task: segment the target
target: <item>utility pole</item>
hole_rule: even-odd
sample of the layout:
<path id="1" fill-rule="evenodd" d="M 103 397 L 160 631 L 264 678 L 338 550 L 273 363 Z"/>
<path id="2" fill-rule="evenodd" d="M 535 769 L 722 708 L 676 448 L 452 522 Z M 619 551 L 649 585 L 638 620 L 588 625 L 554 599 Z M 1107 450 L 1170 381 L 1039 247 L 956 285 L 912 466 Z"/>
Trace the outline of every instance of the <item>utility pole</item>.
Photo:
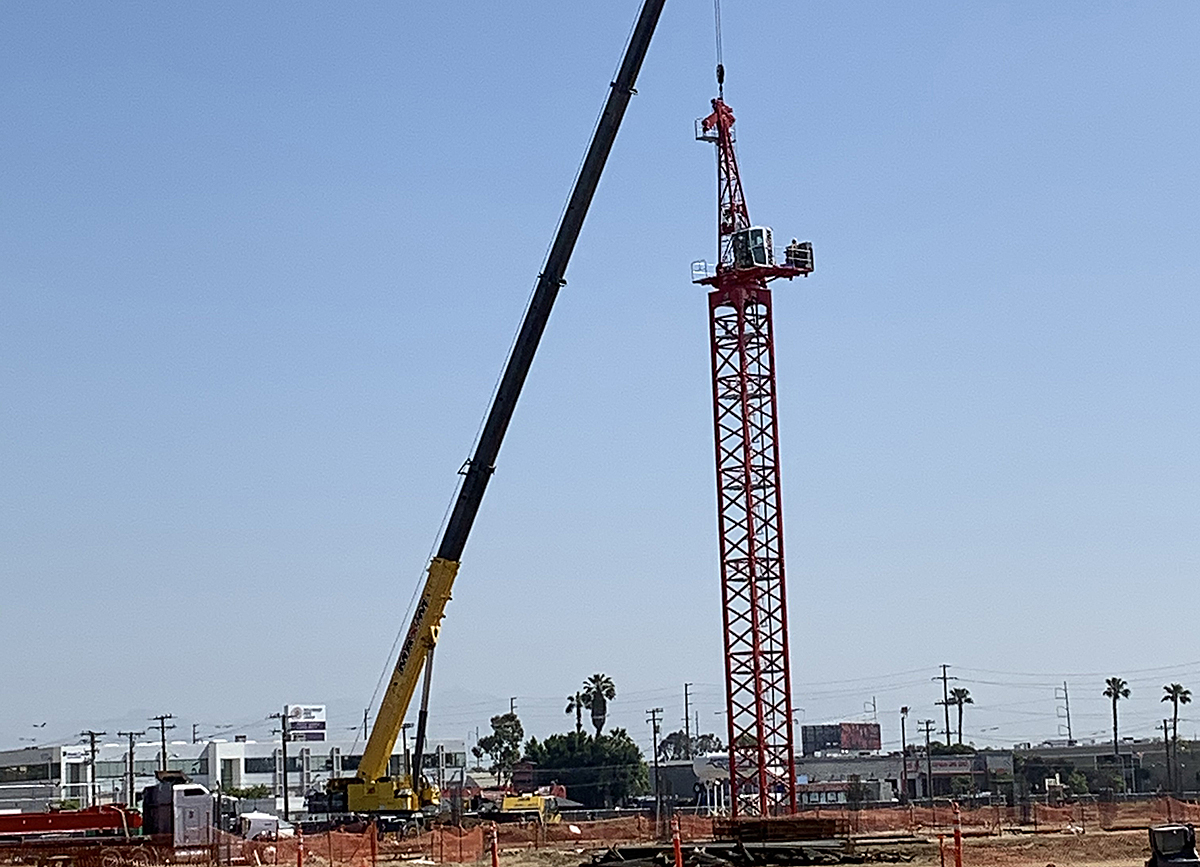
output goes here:
<path id="1" fill-rule="evenodd" d="M 1059 688 L 1055 689 L 1056 699 L 1064 702 L 1062 709 L 1064 713 L 1068 746 L 1074 746 L 1075 742 L 1073 736 L 1070 712 L 1068 684 L 1065 680 L 1060 692 Z M 1059 733 L 1062 733 L 1060 728 Z"/>
<path id="2" fill-rule="evenodd" d="M 134 750 L 136 737 L 145 734 L 145 731 L 132 732 L 118 731 L 118 737 L 128 737 L 128 745 L 126 775 L 127 788 L 126 795 L 126 806 L 133 808 L 135 804 L 135 755 Z"/>
<path id="3" fill-rule="evenodd" d="M 663 712 L 662 708 L 647 709 L 649 716 L 647 722 L 651 724 L 652 734 L 655 803 L 656 837 L 661 831 L 661 806 L 662 800 L 659 769 L 658 740 L 660 732 L 660 716 Z"/>
<path id="4" fill-rule="evenodd" d="M 515 715 L 516 711 L 516 697 L 510 697 L 510 714 Z"/>
<path id="5" fill-rule="evenodd" d="M 906 705 L 900 708 L 900 721 L 902 745 L 901 788 L 901 804 L 907 804 L 908 800 L 907 754 L 906 733 L 906 719 L 909 709 Z"/>
<path id="6" fill-rule="evenodd" d="M 285 705 L 283 712 L 278 714 L 272 714 L 269 718 L 280 720 L 281 728 L 272 732 L 281 734 L 282 783 L 283 795 L 283 812 L 285 821 L 290 821 L 288 775 L 288 762 L 287 745 L 289 737 L 287 708 Z"/>
<path id="7" fill-rule="evenodd" d="M 173 724 L 169 726 L 166 725 L 167 720 L 175 719 L 172 714 L 161 714 L 150 719 L 159 723 L 161 742 L 160 770 L 165 772 L 168 768 L 168 763 L 166 739 L 166 731 L 175 728 Z"/>
<path id="8" fill-rule="evenodd" d="M 368 736 L 368 720 L 369 708 L 364 708 L 363 715 L 363 737 L 365 740 Z"/>
<path id="9" fill-rule="evenodd" d="M 686 758 L 693 758 L 689 705 L 689 689 L 693 684 L 685 682 L 683 686 L 684 690 L 684 713 L 686 754 Z"/>
<path id="10" fill-rule="evenodd" d="M 100 731 L 100 732 L 88 729 L 80 733 L 82 737 L 88 738 L 89 742 L 89 769 L 88 796 L 87 800 L 88 806 L 94 806 L 98 801 L 96 786 L 96 737 L 107 735 L 107 732 Z"/>
<path id="11" fill-rule="evenodd" d="M 932 774 L 931 747 L 930 737 L 933 729 L 936 724 L 934 720 L 926 719 L 919 722 L 920 729 L 925 736 L 926 750 L 926 762 L 927 778 L 926 783 L 927 791 L 927 795 L 932 806 L 933 793 Z"/>
<path id="12" fill-rule="evenodd" d="M 877 709 L 877 702 L 876 697 L 872 697 L 871 702 L 864 702 L 863 709 L 864 714 L 870 714 L 873 722 L 878 722 Z"/>
<path id="13" fill-rule="evenodd" d="M 1164 742 L 1164 754 L 1167 777 L 1166 782 L 1168 790 L 1174 791 L 1173 781 L 1174 773 L 1170 732 L 1170 720 L 1164 719 L 1161 727 L 1163 732 Z"/>
<path id="14" fill-rule="evenodd" d="M 943 687 L 943 700 L 935 703 L 943 706 L 945 713 L 945 730 L 946 740 L 945 742 L 948 748 L 951 743 L 951 732 L 949 707 L 951 703 L 948 690 L 948 680 L 957 680 L 957 678 L 948 676 L 949 664 L 942 664 L 940 667 L 942 671 L 941 675 L 933 678 L 933 680 L 941 680 Z"/>
<path id="15" fill-rule="evenodd" d="M 199 743 L 198 732 L 199 723 L 192 723 L 192 738 L 191 742 L 194 744 Z"/>

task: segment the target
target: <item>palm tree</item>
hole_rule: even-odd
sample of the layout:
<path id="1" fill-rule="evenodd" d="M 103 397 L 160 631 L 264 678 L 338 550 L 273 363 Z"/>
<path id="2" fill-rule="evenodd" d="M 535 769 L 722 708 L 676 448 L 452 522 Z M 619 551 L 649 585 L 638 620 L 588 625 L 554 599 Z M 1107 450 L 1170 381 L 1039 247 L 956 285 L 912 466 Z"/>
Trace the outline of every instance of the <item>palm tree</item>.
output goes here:
<path id="1" fill-rule="evenodd" d="M 962 745 L 962 730 L 964 706 L 966 704 L 974 703 L 973 698 L 970 697 L 969 689 L 957 687 L 950 690 L 950 702 L 957 705 L 958 713 L 957 736 L 959 745 Z"/>
<path id="2" fill-rule="evenodd" d="M 607 716 L 607 702 L 615 698 L 616 694 L 615 685 L 611 678 L 601 673 L 596 673 L 584 681 L 581 695 L 585 706 L 590 710 L 592 723 L 596 731 L 596 737 L 599 737 Z"/>
<path id="3" fill-rule="evenodd" d="M 1178 721 L 1179 705 L 1190 703 L 1191 699 L 1191 691 L 1184 688 L 1179 682 L 1163 686 L 1165 694 L 1161 698 L 1162 702 L 1171 701 L 1173 705 L 1172 732 L 1172 745 L 1171 750 L 1174 756 L 1170 766 L 1173 771 L 1173 766 L 1178 764 Z M 1170 785 L 1170 774 L 1168 782 Z"/>
<path id="4" fill-rule="evenodd" d="M 1113 727 L 1113 740 L 1114 756 L 1119 756 L 1118 743 L 1118 721 L 1117 706 L 1119 699 L 1130 697 L 1130 691 L 1126 681 L 1119 677 L 1106 678 L 1106 687 L 1102 695 L 1111 699 L 1112 705 Z"/>
<path id="5" fill-rule="evenodd" d="M 586 706 L 581 692 L 577 692 L 573 695 L 567 697 L 566 714 L 574 713 L 576 718 L 576 733 L 582 732 L 582 711 Z"/>

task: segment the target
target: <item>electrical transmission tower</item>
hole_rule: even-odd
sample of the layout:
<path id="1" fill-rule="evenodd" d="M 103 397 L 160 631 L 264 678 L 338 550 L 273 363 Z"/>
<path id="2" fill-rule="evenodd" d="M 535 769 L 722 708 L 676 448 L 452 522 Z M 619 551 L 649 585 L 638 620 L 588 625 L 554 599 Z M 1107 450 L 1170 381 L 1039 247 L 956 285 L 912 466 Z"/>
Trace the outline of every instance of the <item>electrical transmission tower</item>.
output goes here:
<path id="1" fill-rule="evenodd" d="M 812 271 L 812 244 L 791 242 L 784 264 L 776 264 L 770 229 L 750 222 L 734 149 L 734 115 L 723 99 L 724 67 L 718 62 L 719 97 L 712 101 L 712 114 L 697 123 L 697 139 L 716 145 L 718 173 L 718 261 L 713 274 L 706 265 L 693 265 L 694 282 L 712 287 L 708 296 L 712 369 L 732 815 L 756 816 L 796 812 L 792 700 L 789 667 L 771 294 L 766 284 L 775 279 L 804 276 Z"/>

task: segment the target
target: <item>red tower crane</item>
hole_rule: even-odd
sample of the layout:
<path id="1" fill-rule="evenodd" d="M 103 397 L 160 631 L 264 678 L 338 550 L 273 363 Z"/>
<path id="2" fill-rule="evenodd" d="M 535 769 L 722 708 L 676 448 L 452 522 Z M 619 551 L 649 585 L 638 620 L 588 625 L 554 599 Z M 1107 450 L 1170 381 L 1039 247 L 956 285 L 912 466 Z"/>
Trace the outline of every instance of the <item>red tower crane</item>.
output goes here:
<path id="1" fill-rule="evenodd" d="M 789 244 L 783 265 L 775 262 L 770 228 L 751 225 L 735 154 L 734 114 L 723 99 L 724 67 L 717 65 L 720 96 L 712 101 L 712 114 L 697 122 L 696 139 L 716 144 L 718 176 L 718 259 L 714 273 L 704 264 L 694 282 L 713 287 L 708 296 L 710 325 L 731 794 L 732 817 L 793 813 L 796 808 L 792 706 L 789 662 L 772 318 L 770 280 L 808 275 L 813 267 L 811 242 Z"/>

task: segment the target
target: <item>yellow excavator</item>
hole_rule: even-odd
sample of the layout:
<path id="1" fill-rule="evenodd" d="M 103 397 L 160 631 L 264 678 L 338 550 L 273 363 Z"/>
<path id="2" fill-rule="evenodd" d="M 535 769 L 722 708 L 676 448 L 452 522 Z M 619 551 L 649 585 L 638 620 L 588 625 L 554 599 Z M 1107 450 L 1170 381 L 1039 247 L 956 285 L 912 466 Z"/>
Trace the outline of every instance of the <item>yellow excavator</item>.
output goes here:
<path id="1" fill-rule="evenodd" d="M 565 283 L 565 271 L 626 108 L 665 0 L 645 0 L 606 102 L 512 350 L 474 452 L 462 470 L 464 478 L 435 557 L 428 568 L 427 577 L 355 776 L 330 779 L 324 804 L 314 810 L 310 799 L 309 812 L 345 813 L 402 819 L 437 808 L 441 793 L 421 776 L 433 658 L 440 625 L 460 563 L 460 558 L 490 477 L 504 436 L 558 291 Z M 389 776 L 390 757 L 423 670 L 424 679 L 411 773 Z"/>

